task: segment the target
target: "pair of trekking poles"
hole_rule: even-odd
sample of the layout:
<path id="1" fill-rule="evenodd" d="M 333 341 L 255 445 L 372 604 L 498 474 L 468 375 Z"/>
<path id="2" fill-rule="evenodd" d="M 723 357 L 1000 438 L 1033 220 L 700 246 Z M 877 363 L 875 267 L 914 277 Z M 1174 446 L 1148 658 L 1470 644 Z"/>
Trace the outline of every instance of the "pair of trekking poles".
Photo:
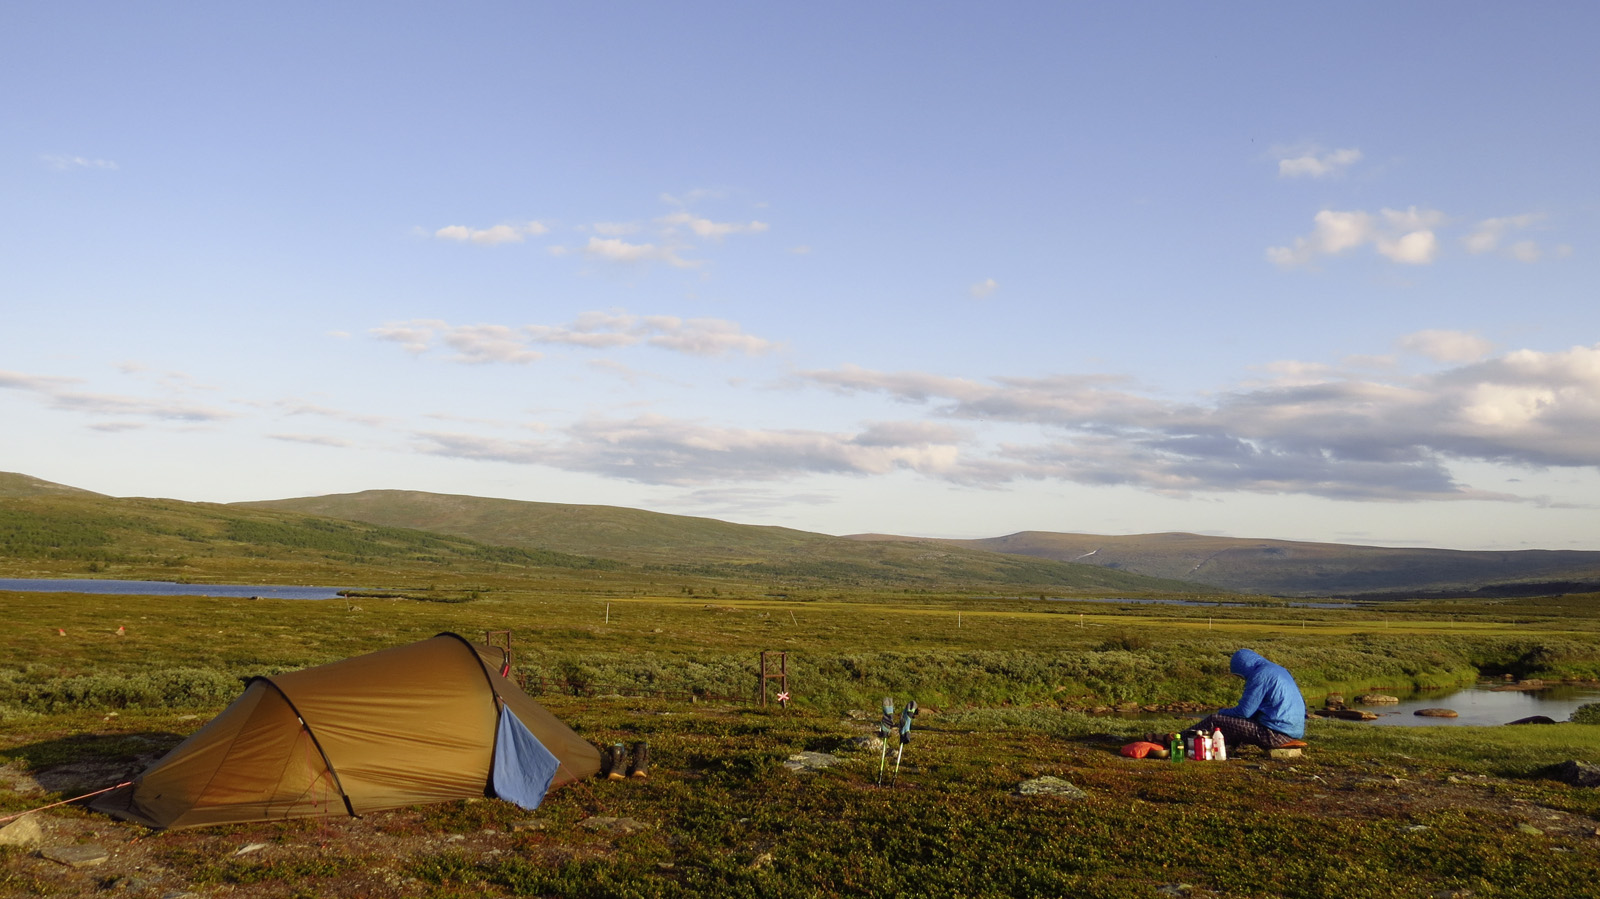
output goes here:
<path id="1" fill-rule="evenodd" d="M 910 742 L 913 720 L 918 711 L 917 703 L 910 699 L 901 713 L 897 724 L 895 717 L 895 706 L 891 697 L 884 697 L 882 701 L 882 716 L 879 724 L 878 731 L 881 742 L 880 766 L 877 782 L 881 787 L 887 764 L 887 755 L 888 741 L 890 734 L 898 730 L 899 738 L 894 769 L 888 785 L 892 786 L 897 778 L 906 745 Z"/>

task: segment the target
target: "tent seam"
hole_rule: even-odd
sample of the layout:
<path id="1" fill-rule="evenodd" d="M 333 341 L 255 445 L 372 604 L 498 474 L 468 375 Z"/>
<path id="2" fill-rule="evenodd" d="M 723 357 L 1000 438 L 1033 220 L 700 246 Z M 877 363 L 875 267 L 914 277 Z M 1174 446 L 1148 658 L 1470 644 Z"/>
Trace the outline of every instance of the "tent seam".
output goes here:
<path id="1" fill-rule="evenodd" d="M 285 701 L 301 723 L 302 727 L 320 756 L 336 787 L 350 817 L 360 817 L 354 810 L 349 797 L 343 786 L 337 770 L 325 751 L 310 724 L 286 692 L 269 677 L 260 676 L 251 680 L 263 681 L 272 687 Z"/>

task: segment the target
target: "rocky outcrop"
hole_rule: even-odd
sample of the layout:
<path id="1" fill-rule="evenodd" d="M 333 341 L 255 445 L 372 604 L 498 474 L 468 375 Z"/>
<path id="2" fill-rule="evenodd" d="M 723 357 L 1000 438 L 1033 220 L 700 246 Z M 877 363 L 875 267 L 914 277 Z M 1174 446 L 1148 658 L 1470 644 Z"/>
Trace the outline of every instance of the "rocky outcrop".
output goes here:
<path id="1" fill-rule="evenodd" d="M 1572 786 L 1592 788 L 1600 787 L 1600 766 L 1576 760 L 1570 760 L 1554 767 L 1553 773 L 1555 778 Z"/>

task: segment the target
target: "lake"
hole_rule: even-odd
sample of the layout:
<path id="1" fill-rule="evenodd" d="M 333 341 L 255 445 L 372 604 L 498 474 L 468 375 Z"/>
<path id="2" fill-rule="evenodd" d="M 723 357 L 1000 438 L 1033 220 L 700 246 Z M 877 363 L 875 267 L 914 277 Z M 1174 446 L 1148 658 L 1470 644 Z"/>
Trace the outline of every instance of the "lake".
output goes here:
<path id="1" fill-rule="evenodd" d="M 128 595 L 191 596 L 317 600 L 338 598 L 338 591 L 345 588 L 309 586 L 197 584 L 183 584 L 171 582 L 94 579 L 52 579 L 0 578 L 0 591 L 31 592 L 63 592 Z"/>
<path id="2" fill-rule="evenodd" d="M 1494 691 L 1492 683 L 1482 683 L 1472 687 L 1455 690 L 1404 692 L 1378 690 L 1370 691 L 1397 696 L 1402 700 L 1398 705 L 1361 705 L 1353 702 L 1354 694 L 1346 694 L 1349 707 L 1379 714 L 1379 718 L 1368 724 L 1392 726 L 1493 726 L 1535 715 L 1542 715 L 1559 722 L 1565 722 L 1576 708 L 1586 704 L 1600 702 L 1600 685 L 1576 685 L 1558 684 L 1536 691 Z M 1444 708 L 1456 711 L 1460 717 L 1451 719 L 1416 716 L 1415 711 L 1429 708 Z"/>

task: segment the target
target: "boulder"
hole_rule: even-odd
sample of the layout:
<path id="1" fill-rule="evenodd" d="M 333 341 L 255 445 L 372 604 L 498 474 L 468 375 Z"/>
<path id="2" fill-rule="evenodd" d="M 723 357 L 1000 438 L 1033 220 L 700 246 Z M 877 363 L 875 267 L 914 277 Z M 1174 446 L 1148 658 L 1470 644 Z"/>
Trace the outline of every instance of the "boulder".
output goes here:
<path id="1" fill-rule="evenodd" d="M 1508 725 L 1526 725 L 1553 724 L 1558 723 L 1546 716 L 1540 715 L 1534 715 L 1508 722 Z"/>
<path id="2" fill-rule="evenodd" d="M 1303 749 L 1299 748 L 1275 748 L 1268 750 L 1267 754 L 1271 759 L 1278 760 L 1288 760 L 1301 758 L 1303 755 Z"/>
<path id="3" fill-rule="evenodd" d="M 102 864 L 108 860 L 109 854 L 104 847 L 93 844 L 77 844 L 69 846 L 50 847 L 40 851 L 44 858 L 75 868 L 80 868 Z"/>
<path id="4" fill-rule="evenodd" d="M 35 815 L 25 815 L 0 828 L 0 846 L 36 847 L 42 844 L 43 838 L 43 831 Z"/>
<path id="5" fill-rule="evenodd" d="M 1554 772 L 1557 779 L 1573 786 L 1593 788 L 1600 787 L 1600 766 L 1576 760 L 1570 760 L 1555 767 Z"/>
<path id="6" fill-rule="evenodd" d="M 1346 708 L 1345 699 L 1343 693 L 1330 693 L 1325 697 L 1324 704 L 1324 709 L 1334 710 Z"/>
<path id="7" fill-rule="evenodd" d="M 1073 799 L 1080 799 L 1087 798 L 1087 793 L 1064 779 L 1046 775 L 1022 782 L 1017 788 L 1016 793 L 1023 796 L 1050 795 Z"/>
<path id="8" fill-rule="evenodd" d="M 1400 701 L 1398 697 L 1386 694 L 1376 693 L 1370 693 L 1357 696 L 1355 701 L 1359 704 L 1368 705 L 1373 705 L 1396 704 Z"/>
<path id="9" fill-rule="evenodd" d="M 783 764 L 785 768 L 793 772 L 800 773 L 812 772 L 840 764 L 843 760 L 836 756 L 827 753 L 804 751 L 790 756 Z"/>
<path id="10" fill-rule="evenodd" d="M 1455 718 L 1459 717 L 1458 713 L 1453 710 L 1445 708 L 1426 708 L 1417 710 L 1413 713 L 1416 716 L 1438 718 Z"/>

